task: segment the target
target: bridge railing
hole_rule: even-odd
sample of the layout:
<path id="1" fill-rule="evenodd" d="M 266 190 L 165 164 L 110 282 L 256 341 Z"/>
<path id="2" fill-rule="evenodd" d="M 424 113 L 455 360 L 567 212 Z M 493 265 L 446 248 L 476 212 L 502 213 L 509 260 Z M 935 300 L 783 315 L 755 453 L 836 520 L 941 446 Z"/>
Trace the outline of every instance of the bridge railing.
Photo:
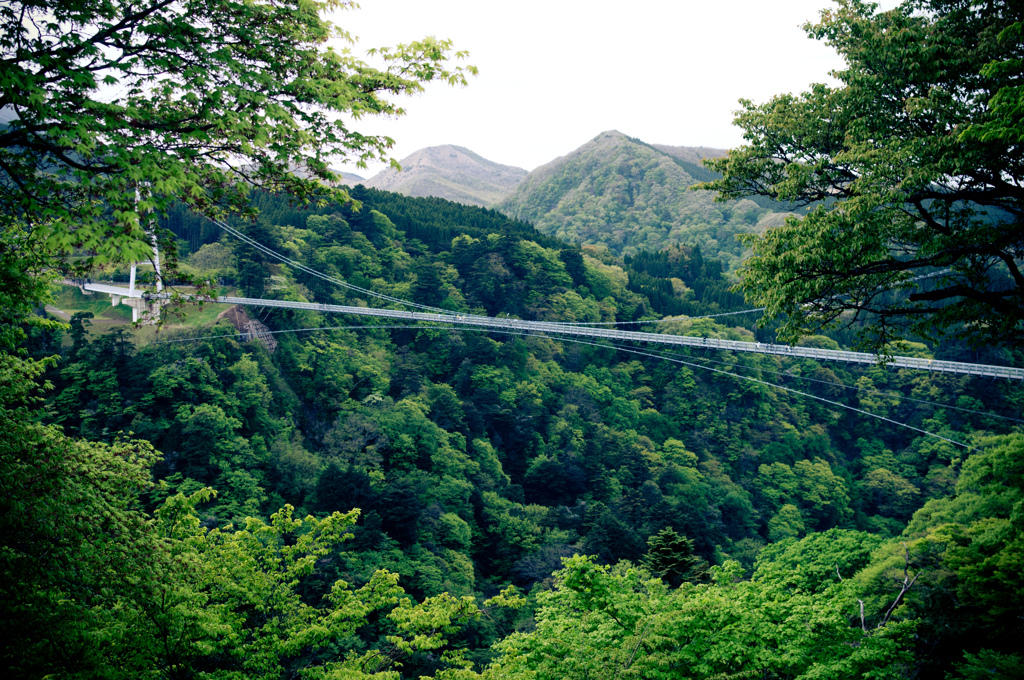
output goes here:
<path id="1" fill-rule="evenodd" d="M 184 295 L 186 298 L 226 304 L 286 308 L 437 323 L 448 325 L 525 331 L 576 337 L 584 337 L 687 347 L 701 349 L 759 353 L 819 360 L 870 365 L 883 363 L 878 356 L 867 353 L 751 342 L 702 337 L 684 336 L 547 322 L 482 316 L 473 314 L 418 312 L 377 308 L 223 296 L 215 298 Z M 886 360 L 886 365 L 902 368 L 998 378 L 1024 381 L 1024 368 L 925 359 L 916 357 L 894 356 Z M 128 289 L 101 284 L 85 284 L 86 289 L 116 295 L 128 296 Z M 135 297 L 169 297 L 166 293 L 153 295 L 136 290 Z"/>
<path id="2" fill-rule="evenodd" d="M 215 301 L 230 304 L 279 307 L 407 320 L 432 322 L 450 325 L 528 331 L 567 336 L 597 338 L 708 349 L 759 353 L 858 364 L 878 364 L 882 362 L 878 356 L 867 353 L 730 340 L 589 327 L 566 324 L 452 313 L 444 314 L 326 304 L 230 297 L 219 297 Z M 1011 367 L 932 360 L 914 357 L 894 356 L 886 364 L 895 367 L 1018 380 L 1024 380 L 1024 369 Z"/>

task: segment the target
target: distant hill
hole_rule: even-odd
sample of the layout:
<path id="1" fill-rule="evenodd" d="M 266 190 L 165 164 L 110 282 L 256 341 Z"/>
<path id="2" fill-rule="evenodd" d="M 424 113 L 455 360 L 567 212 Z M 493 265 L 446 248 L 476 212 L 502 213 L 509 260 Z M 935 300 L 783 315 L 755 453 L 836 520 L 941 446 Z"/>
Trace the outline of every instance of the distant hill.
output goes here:
<path id="1" fill-rule="evenodd" d="M 366 178 L 354 173 L 346 172 L 333 168 L 331 169 L 340 176 L 340 184 L 352 186 L 366 182 Z"/>
<path id="2" fill-rule="evenodd" d="M 444 145 L 422 149 L 401 160 L 402 171 L 387 169 L 362 183 L 368 187 L 389 191 L 413 197 L 437 197 L 469 205 L 488 207 L 505 198 L 527 174 L 525 169 L 499 164 L 488 160 L 463 147 L 451 145 Z"/>
<path id="3" fill-rule="evenodd" d="M 728 153 L 728 149 L 722 149 L 706 147 L 687 147 L 673 146 L 658 144 L 651 144 L 650 146 L 679 160 L 688 163 L 699 166 L 702 160 L 709 158 L 717 158 L 726 156 Z"/>
<path id="4" fill-rule="evenodd" d="M 495 207 L 513 218 L 532 223 L 543 233 L 583 245 L 603 245 L 616 254 L 633 255 L 642 250 L 657 251 L 677 244 L 699 245 L 705 256 L 721 258 L 730 269 L 735 267 L 743 253 L 740 245 L 735 234 L 763 230 L 764 222 L 782 219 L 773 209 L 748 200 L 714 203 L 714 193 L 689 191 L 693 183 L 712 179 L 716 175 L 699 164 L 703 158 L 725 156 L 726 150 L 697 147 L 676 147 L 648 144 L 613 130 L 599 135 L 575 151 L 529 173 L 510 196 Z"/>

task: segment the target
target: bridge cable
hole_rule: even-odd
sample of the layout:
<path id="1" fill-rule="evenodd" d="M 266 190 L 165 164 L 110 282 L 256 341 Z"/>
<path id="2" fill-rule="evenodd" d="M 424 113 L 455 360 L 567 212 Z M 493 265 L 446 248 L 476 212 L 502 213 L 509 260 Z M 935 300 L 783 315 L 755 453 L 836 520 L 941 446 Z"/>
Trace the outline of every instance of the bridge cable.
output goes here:
<path id="1" fill-rule="evenodd" d="M 902 422 L 839 402 L 781 385 L 731 372 L 685 361 L 660 354 L 641 351 L 612 343 L 604 344 L 557 336 L 551 336 L 542 331 L 529 332 L 506 330 L 488 330 L 475 327 L 439 326 L 380 325 L 367 326 L 328 327 L 271 331 L 269 333 L 281 333 L 328 330 L 399 329 L 445 329 L 456 332 L 472 331 L 477 332 L 488 332 L 531 337 L 542 337 L 560 341 L 605 348 L 672 362 L 703 370 L 726 375 L 792 393 L 855 412 L 947 442 L 972 451 L 981 451 L 971 446 Z M 163 344 L 173 342 L 197 341 L 203 339 L 251 336 L 247 333 L 206 336 L 202 338 L 189 338 L 154 342 L 146 344 Z M 981 415 L 994 415 L 977 412 Z M 945 407 L 942 403 L 935 406 Z"/>
<path id="2" fill-rule="evenodd" d="M 315 270 L 271 249 L 221 221 L 207 218 L 230 235 L 265 254 L 281 261 L 303 272 L 347 289 L 403 305 L 441 314 L 481 317 L 478 315 L 433 307 L 405 300 L 363 288 Z M 570 326 L 589 326 L 654 324 L 693 319 L 713 318 L 758 312 L 764 311 L 765 307 L 692 317 L 629 321 L 601 322 L 576 322 L 554 321 L 549 323 Z"/>
<path id="3" fill-rule="evenodd" d="M 910 397 L 900 394 L 894 394 L 876 389 L 859 387 L 843 383 L 836 383 L 814 378 L 760 368 L 739 363 L 734 364 L 701 357 L 687 357 L 696 360 L 716 364 L 736 367 L 782 377 L 823 384 L 866 393 L 880 395 L 896 399 L 900 401 L 906 401 L 968 413 L 986 417 L 996 418 L 1018 423 L 1024 423 L 1024 419 L 1015 418 L 998 414 L 981 411 Z M 658 355 L 665 358 L 689 356 L 665 350 Z"/>
<path id="4" fill-rule="evenodd" d="M 279 260 L 300 271 L 350 290 L 398 304 L 440 314 L 451 315 L 457 314 L 457 312 L 415 303 L 357 286 L 315 270 L 289 258 L 252 239 L 219 220 L 211 220 L 218 226 L 232 236 L 269 256 Z"/>
<path id="5" fill-rule="evenodd" d="M 905 423 L 839 402 L 791 388 L 735 373 L 684 361 L 680 359 L 662 356 L 655 354 L 611 344 L 611 347 L 617 350 L 642 356 L 646 356 L 726 375 L 793 393 L 849 410 L 927 435 L 969 450 L 976 451 L 981 451 L 971 446 Z M 605 347 L 605 345 L 575 339 L 571 342 L 599 347 Z"/>
<path id="6" fill-rule="evenodd" d="M 604 326 L 637 325 L 656 324 L 676 322 L 682 322 L 692 320 L 707 319 L 765 311 L 765 307 L 698 316 L 694 316 L 678 315 L 660 319 L 628 321 L 598 322 L 545 322 L 550 323 L 573 326 Z"/>

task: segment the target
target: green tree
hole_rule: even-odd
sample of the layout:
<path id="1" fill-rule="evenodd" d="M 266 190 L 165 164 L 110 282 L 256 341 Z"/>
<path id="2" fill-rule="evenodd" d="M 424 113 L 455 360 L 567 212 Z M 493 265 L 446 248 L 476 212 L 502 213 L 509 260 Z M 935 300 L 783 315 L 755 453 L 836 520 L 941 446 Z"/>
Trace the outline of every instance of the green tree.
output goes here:
<path id="1" fill-rule="evenodd" d="M 774 582 L 798 592 L 822 592 L 837 583 L 851 577 L 869 564 L 873 553 L 883 542 L 882 538 L 868 533 L 839 529 L 830 529 L 796 541 L 783 541 L 770 544 L 758 554 L 756 566 L 757 578 L 763 582 Z"/>
<path id="2" fill-rule="evenodd" d="M 941 677 L 966 661 L 958 673 L 946 677 L 978 677 L 983 665 L 991 669 L 988 677 L 1008 677 L 998 671 L 1014 661 L 1012 655 L 1018 653 L 1024 629 L 1018 613 L 1024 604 L 1024 452 L 1024 435 L 1014 435 L 978 439 L 980 449 L 965 460 L 953 496 L 929 500 L 913 517 L 900 540 L 883 544 L 868 567 L 854 577 L 867 585 L 862 594 L 869 611 L 883 609 L 878 603 L 893 600 L 894 593 L 902 589 L 901 583 L 914 582 L 892 614 L 892 618 L 917 620 L 916 642 L 921 677 Z"/>
<path id="3" fill-rule="evenodd" d="M 1024 39 L 1024 23 L 1018 13 L 1015 21 L 1004 28 L 995 36 L 996 53 L 992 61 L 985 65 L 981 71 L 982 75 L 993 80 L 997 85 L 992 88 L 996 94 L 987 102 L 991 115 L 984 120 L 972 123 L 964 132 L 965 137 L 983 140 L 997 139 L 1018 145 L 1024 137 L 1024 87 L 1020 84 L 1024 66 L 1020 47 Z"/>
<path id="4" fill-rule="evenodd" d="M 879 468 L 872 471 L 865 476 L 864 483 L 865 490 L 877 509 L 879 514 L 889 517 L 898 517 L 906 520 L 916 507 L 920 494 L 919 490 L 904 478 L 884 468 Z"/>
<path id="5" fill-rule="evenodd" d="M 393 677 L 393 663 L 416 652 L 438 650 L 446 645 L 445 635 L 478 614 L 473 598 L 443 595 L 415 604 L 404 597 L 396 574 L 378 569 L 362 587 L 353 590 L 345 580 L 323 585 L 326 592 L 320 602 L 305 603 L 301 590 L 320 579 L 316 563 L 347 539 L 358 512 L 334 513 L 325 518 L 295 518 L 289 505 L 272 515 L 270 523 L 250 517 L 243 527 L 206 532 L 193 511 L 196 502 L 210 498 L 208 490 L 189 498 L 175 496 L 156 513 L 158 531 L 171 540 L 176 561 L 190 566 L 171 583 L 154 585 L 157 597 L 146 603 L 153 623 L 151 652 L 157 666 L 164 666 L 170 677 L 191 677 L 201 672 L 205 677 L 224 678 L 340 677 L 367 678 L 378 675 Z M 363 651 L 354 639 L 355 634 L 377 610 L 391 622 L 393 633 Z"/>
<path id="6" fill-rule="evenodd" d="M 674 587 L 678 587 L 683 581 L 696 582 L 703 580 L 707 577 L 707 563 L 701 558 L 693 554 L 693 541 L 676 533 L 671 527 L 667 527 L 647 540 L 648 551 L 643 560 L 646 567 Z"/>
<path id="7" fill-rule="evenodd" d="M 868 320 L 870 325 L 860 331 L 860 343 L 876 349 L 909 333 L 928 338 L 952 334 L 977 344 L 1024 342 L 1024 221 L 1024 162 L 1019 147 L 1023 132 L 1018 109 L 1022 7 L 1019 3 L 970 3 L 959 0 L 907 0 L 891 11 L 878 12 L 875 4 L 858 0 L 840 0 L 836 9 L 823 11 L 819 23 L 805 25 L 807 33 L 835 48 L 848 65 L 835 73 L 840 86 L 815 85 L 803 95 L 780 95 L 759 106 L 744 99 L 735 121 L 744 130 L 747 144 L 707 164 L 725 175 L 700 187 L 719 191 L 720 200 L 755 194 L 814 208 L 762 234 L 744 237 L 755 253 L 743 270 L 742 288 L 751 302 L 768 308 L 764 323 L 783 315 L 780 337 L 791 342 L 813 330 Z"/>
<path id="8" fill-rule="evenodd" d="M 0 227 L 28 221 L 45 240 L 45 251 L 53 256 L 81 247 L 93 256 L 89 263 L 149 259 L 154 215 L 165 213 L 175 199 L 205 215 L 220 215 L 226 209 L 253 213 L 245 191 L 249 184 L 290 193 L 296 200 L 347 199 L 345 189 L 329 186 L 328 158 L 342 156 L 361 163 L 386 156 L 391 138 L 360 134 L 336 115 L 400 115 L 405 111 L 387 97 L 417 92 L 425 82 L 440 80 L 462 85 L 474 67 L 448 67 L 448 59 L 465 56 L 452 51 L 449 41 L 430 39 L 375 51 L 387 66 L 380 70 L 329 44 L 331 40 L 352 44 L 352 37 L 321 17 L 325 12 L 353 7 L 345 0 L 207 3 L 196 0 L 112 0 L 99 4 L 66 0 L 16 1 L 0 5 L 0 108 L 14 115 L 0 130 Z"/>
<path id="9" fill-rule="evenodd" d="M 158 454 L 145 442 L 90 443 L 65 437 L 57 428 L 41 426 L 24 417 L 8 390 L 4 390 L 4 408 L 0 418 L 0 653 L 0 665 L 6 677 L 74 676 L 90 677 L 133 677 L 140 661 L 132 649 L 129 630 L 140 613 L 135 603 L 146 594 L 147 585 L 169 578 L 169 565 L 161 541 L 150 532 L 147 516 L 138 509 L 137 495 L 150 488 L 149 468 Z"/>
<path id="10" fill-rule="evenodd" d="M 771 577 L 737 582 L 743 570 L 735 561 L 711 570 L 713 582 L 669 590 L 664 583 L 626 565 L 607 567 L 594 564 L 590 558 L 575 556 L 565 560 L 565 568 L 556 574 L 556 588 L 539 594 L 535 630 L 512 634 L 495 646 L 500 656 L 482 673 L 484 678 L 530 678 L 536 680 L 579 678 L 689 678 L 756 677 L 772 678 L 851 677 L 902 678 L 908 658 L 907 649 L 912 626 L 900 622 L 870 632 L 850 625 L 849 614 L 857 596 L 850 581 L 802 593 Z"/>
<path id="11" fill-rule="evenodd" d="M 806 529 L 800 510 L 793 504 L 784 504 L 768 522 L 768 539 L 775 542 L 791 538 L 798 538 L 804 534 Z"/>
<path id="12" fill-rule="evenodd" d="M 965 653 L 965 662 L 957 666 L 955 675 L 946 677 L 959 678 L 966 680 L 983 680 L 991 678 L 999 678 L 1003 680 L 1019 680 L 1024 677 L 1024 659 L 1018 654 L 1005 654 L 985 649 L 976 654 Z"/>

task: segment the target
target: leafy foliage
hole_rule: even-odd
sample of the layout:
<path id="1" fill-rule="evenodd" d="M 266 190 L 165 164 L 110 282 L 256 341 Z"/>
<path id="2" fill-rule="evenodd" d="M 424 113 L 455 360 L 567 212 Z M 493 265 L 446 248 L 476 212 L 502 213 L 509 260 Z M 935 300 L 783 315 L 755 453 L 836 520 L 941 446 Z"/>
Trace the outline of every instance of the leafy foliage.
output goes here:
<path id="1" fill-rule="evenodd" d="M 111 469 L 110 484 L 134 489 L 104 511 L 126 526 L 118 549 L 150 561 L 140 581 L 85 555 L 118 584 L 97 600 L 87 589 L 55 610 L 48 599 L 12 599 L 37 613 L 32 635 L 74 614 L 82 624 L 62 629 L 61 649 L 85 649 L 82 639 L 116 639 L 97 654 L 62 660 L 26 643 L 10 664 L 60 675 L 118 667 L 130 676 L 154 667 L 215 676 L 242 672 L 270 677 L 292 674 L 467 677 L 513 667 L 513 644 L 566 654 L 579 671 L 736 673 L 739 664 L 780 672 L 857 672 L 872 662 L 886 674 L 909 668 L 904 635 L 912 625 L 930 635 L 945 616 L 941 597 L 918 599 L 924 576 L 876 632 L 893 601 L 885 580 L 903 569 L 902 550 L 878 545 L 900 533 L 914 509 L 953 490 L 965 456 L 953 448 L 804 398 L 698 369 L 709 358 L 688 357 L 688 367 L 600 346 L 563 344 L 549 338 L 451 332 L 430 326 L 384 329 L 309 312 L 277 310 L 262 317 L 274 330 L 320 329 L 278 335 L 276 348 L 240 342 L 226 319 L 190 341 L 135 346 L 128 335 L 96 336 L 80 317 L 57 366 L 36 365 L 56 385 L 42 419 L 60 422 L 67 434 L 47 431 L 102 461 L 118 451 L 151 451 L 117 434 L 131 431 L 162 452 L 149 483 L 145 466 Z M 657 306 L 629 284 L 638 271 L 658 282 L 686 276 L 682 298 L 697 313 L 717 306 L 693 297 L 693 284 L 722 275 L 693 249 L 621 261 L 555 244 L 491 211 L 366 192 L 361 213 L 342 206 L 300 211 L 268 196 L 256 196 L 269 217 L 246 228 L 296 260 L 385 293 L 469 311 L 506 310 L 530 318 L 621 321 L 641 317 Z M 1017 409 L 1014 389 L 949 376 L 845 367 L 767 356 L 718 357 L 734 372 L 768 377 L 779 372 L 834 401 L 855 384 L 850 403 L 959 439 L 1012 427 L 979 411 Z M 260 287 L 268 297 L 361 304 L 363 293 L 334 290 L 235 241 L 215 241 L 234 260 L 238 285 Z M 550 574 L 576 553 L 579 584 L 564 612 L 587 611 L 584 632 L 570 634 L 563 616 L 544 592 L 570 597 Z M 682 535 L 651 567 L 684 584 L 677 592 L 642 570 L 606 592 L 585 589 L 625 574 L 648 550 Z M 667 331 L 752 340 L 743 328 L 693 318 L 660 324 Z M 472 605 L 511 581 L 530 593 L 517 612 Z M 433 216 L 412 238 L 374 205 L 412 221 L 424 202 Z M 10 580 L 35 593 L 64 593 L 64 582 L 27 581 L 32 571 Z M 949 669 L 979 649 L 958 639 L 938 667 Z M 24 515 L 12 507 L 10 539 L 17 546 Z M 723 570 L 717 583 L 704 583 L 702 560 Z M 98 486 L 86 472 L 70 479 L 86 494 Z M 901 399 L 906 396 L 963 407 L 959 412 Z M 732 623 L 736 630 L 719 640 L 699 636 Z M 690 574 L 669 573 L 682 556 Z M 866 602 L 865 626 L 860 625 L 858 598 Z M 12 442 L 30 441 L 11 426 Z M 987 630 L 1008 630 L 998 617 Z M 683 649 L 668 640 L 692 638 Z M 90 537 L 75 546 L 105 544 Z"/>
<path id="2" fill-rule="evenodd" d="M 604 247 L 616 255 L 636 255 L 642 251 L 656 252 L 671 246 L 697 246 L 710 258 L 721 259 L 730 270 L 739 263 L 744 250 L 735 235 L 753 229 L 774 210 L 784 210 L 780 205 L 761 206 L 749 199 L 716 204 L 710 194 L 697 194 L 686 190 L 698 180 L 711 179 L 709 171 L 692 162 L 682 160 L 664 150 L 612 131 L 603 133 L 573 153 L 534 171 L 497 208 L 517 219 L 532 222 L 541 232 L 575 244 Z"/>
<path id="3" fill-rule="evenodd" d="M 351 37 L 322 18 L 325 11 L 349 8 L 352 3 L 335 0 L 309 2 L 207 3 L 193 0 L 89 3 L 58 1 L 6 3 L 0 10 L 0 107 L 16 116 L 0 130 L 0 191 L 4 230 L 19 222 L 31 222 L 51 256 L 82 248 L 97 263 L 151 258 L 152 215 L 163 213 L 175 199 L 211 216 L 225 209 L 251 212 L 245 195 L 248 183 L 290 193 L 298 200 L 345 199 L 346 193 L 321 181 L 334 179 L 326 160 L 338 154 L 360 162 L 385 157 L 392 140 L 359 134 L 335 115 L 400 115 L 404 111 L 386 97 L 420 91 L 423 83 L 438 80 L 460 85 L 473 67 L 448 69 L 447 59 L 463 57 L 448 42 L 429 39 L 375 52 L 388 66 L 381 71 L 328 44 L 331 39 L 352 43 Z"/>
<path id="4" fill-rule="evenodd" d="M 835 10 L 823 11 L 820 22 L 806 25 L 808 34 L 838 49 L 848 66 L 834 75 L 843 83 L 838 88 L 819 84 L 800 96 L 781 95 L 760 106 L 745 100 L 736 120 L 749 144 L 707 163 L 724 177 L 697 187 L 719 191 L 721 200 L 755 194 L 815 207 L 803 219 L 791 215 L 784 224 L 743 238 L 755 253 L 744 267 L 742 286 L 750 301 L 766 307 L 768 318 L 785 316 L 780 333 L 789 342 L 818 329 L 868 319 L 860 340 L 874 349 L 909 333 L 929 339 L 949 334 L 978 344 L 1020 344 L 1024 331 L 1024 282 L 1020 270 L 1023 245 L 1019 116 L 1011 104 L 1019 96 L 1020 12 L 1019 5 L 909 0 L 891 11 L 876 13 L 874 3 L 843 0 Z"/>
<path id="5" fill-rule="evenodd" d="M 910 656 L 906 651 L 913 627 L 903 623 L 868 633 L 849 626 L 846 611 L 852 593 L 847 586 L 835 586 L 822 593 L 787 590 L 782 584 L 756 576 L 750 581 L 735 582 L 742 570 L 734 561 L 712 569 L 714 583 L 668 590 L 660 580 L 647 578 L 644 572 L 622 566 L 610 569 L 574 556 L 557 575 L 557 589 L 541 594 L 535 631 L 511 635 L 497 646 L 502 655 L 481 675 L 485 678 L 556 678 L 629 677 L 690 678 L 735 677 L 753 673 L 768 677 L 856 677 L 901 678 Z"/>

